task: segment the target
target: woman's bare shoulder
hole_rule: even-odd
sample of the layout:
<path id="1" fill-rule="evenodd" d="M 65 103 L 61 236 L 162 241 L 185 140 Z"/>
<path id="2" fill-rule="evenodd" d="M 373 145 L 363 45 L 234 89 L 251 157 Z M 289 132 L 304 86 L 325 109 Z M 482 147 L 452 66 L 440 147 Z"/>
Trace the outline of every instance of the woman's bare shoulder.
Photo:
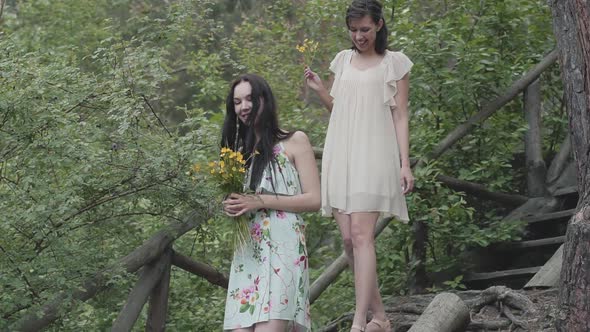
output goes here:
<path id="1" fill-rule="evenodd" d="M 295 131 L 290 137 L 282 141 L 283 145 L 288 156 L 292 159 L 296 159 L 297 155 L 304 153 L 309 149 L 311 149 L 311 144 L 309 139 L 307 135 L 302 131 Z"/>
<path id="2" fill-rule="evenodd" d="M 296 144 L 309 144 L 310 141 L 309 140 L 308 136 L 302 131 L 295 131 L 288 140 L 289 141 L 291 141 Z"/>

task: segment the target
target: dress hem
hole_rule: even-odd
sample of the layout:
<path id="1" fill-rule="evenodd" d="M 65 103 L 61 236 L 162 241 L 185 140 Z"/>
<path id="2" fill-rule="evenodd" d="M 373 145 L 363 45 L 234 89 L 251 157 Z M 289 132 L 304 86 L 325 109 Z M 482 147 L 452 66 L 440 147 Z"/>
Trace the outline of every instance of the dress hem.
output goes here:
<path id="1" fill-rule="evenodd" d="M 242 325 L 239 327 L 229 327 L 225 326 L 223 327 L 223 331 L 231 331 L 236 329 L 249 328 L 253 327 L 255 324 L 268 322 L 271 320 L 282 320 L 288 322 L 288 324 L 295 324 L 295 326 L 299 328 L 295 329 L 298 331 L 298 330 L 302 329 L 305 331 L 311 331 L 311 325 L 307 326 L 292 319 L 283 318 L 277 317 L 270 317 L 269 319 L 256 321 L 251 323 L 248 325 Z"/>
<path id="2" fill-rule="evenodd" d="M 346 211 L 345 215 L 346 214 L 364 212 L 376 212 L 380 213 L 380 216 L 385 217 L 394 217 L 399 221 L 405 224 L 409 223 L 410 220 L 409 217 L 405 218 L 400 215 L 400 213 L 383 210 L 352 210 L 350 211 Z M 330 208 L 323 208 L 321 209 L 321 213 L 322 217 L 334 218 L 332 211 L 334 209 L 341 210 L 345 210 L 335 207 L 328 207 Z M 330 213 L 326 210 L 329 209 Z"/>

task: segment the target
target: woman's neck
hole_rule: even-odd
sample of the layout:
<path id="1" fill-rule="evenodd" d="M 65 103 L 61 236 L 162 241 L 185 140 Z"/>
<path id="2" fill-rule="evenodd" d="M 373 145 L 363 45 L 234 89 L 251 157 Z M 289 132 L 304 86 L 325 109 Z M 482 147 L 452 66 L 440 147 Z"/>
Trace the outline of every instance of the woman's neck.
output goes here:
<path id="1" fill-rule="evenodd" d="M 380 56 L 376 51 L 375 49 L 369 49 L 369 50 L 362 52 L 358 50 L 356 50 L 356 52 L 360 57 L 365 58 L 369 58 L 376 57 Z"/>

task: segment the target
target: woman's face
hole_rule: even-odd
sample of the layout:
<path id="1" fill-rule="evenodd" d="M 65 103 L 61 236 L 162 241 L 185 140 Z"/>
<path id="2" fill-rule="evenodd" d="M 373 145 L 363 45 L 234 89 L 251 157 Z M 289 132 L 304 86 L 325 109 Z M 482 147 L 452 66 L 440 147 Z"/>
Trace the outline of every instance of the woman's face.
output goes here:
<path id="1" fill-rule="evenodd" d="M 378 24 L 375 24 L 370 16 L 366 15 L 359 19 L 351 19 L 349 22 L 349 29 L 350 37 L 353 43 L 358 50 L 358 51 L 362 53 L 367 51 L 371 51 L 375 49 L 375 43 L 377 31 L 382 27 L 384 21 L 379 20 Z"/>
<path id="2" fill-rule="evenodd" d="M 252 110 L 253 105 L 252 100 L 252 88 L 250 83 L 246 81 L 242 81 L 235 86 L 234 91 L 233 101 L 236 115 L 243 124 L 248 124 L 248 118 Z"/>

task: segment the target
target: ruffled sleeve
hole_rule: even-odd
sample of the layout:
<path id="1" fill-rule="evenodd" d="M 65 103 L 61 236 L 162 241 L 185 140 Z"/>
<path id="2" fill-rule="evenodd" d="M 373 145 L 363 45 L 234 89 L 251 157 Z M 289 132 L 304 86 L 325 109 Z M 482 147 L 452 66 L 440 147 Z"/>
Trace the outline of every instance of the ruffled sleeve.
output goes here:
<path id="1" fill-rule="evenodd" d="M 344 60 L 346 53 L 349 50 L 343 50 L 338 53 L 331 62 L 329 68 L 334 74 L 338 75 L 341 73 L 343 64 L 344 64 Z"/>
<path id="2" fill-rule="evenodd" d="M 340 79 L 347 56 L 347 55 L 350 50 L 343 50 L 338 53 L 331 62 L 329 68 L 334 74 L 334 78 L 332 86 L 330 91 L 330 95 L 334 98 L 336 98 Z"/>
<path id="3" fill-rule="evenodd" d="M 386 61 L 384 89 L 384 103 L 388 104 L 392 108 L 397 107 L 394 96 L 397 94 L 397 81 L 401 80 L 410 70 L 413 65 L 412 61 L 407 56 L 401 52 L 392 52 L 388 51 L 386 57 Z"/>

